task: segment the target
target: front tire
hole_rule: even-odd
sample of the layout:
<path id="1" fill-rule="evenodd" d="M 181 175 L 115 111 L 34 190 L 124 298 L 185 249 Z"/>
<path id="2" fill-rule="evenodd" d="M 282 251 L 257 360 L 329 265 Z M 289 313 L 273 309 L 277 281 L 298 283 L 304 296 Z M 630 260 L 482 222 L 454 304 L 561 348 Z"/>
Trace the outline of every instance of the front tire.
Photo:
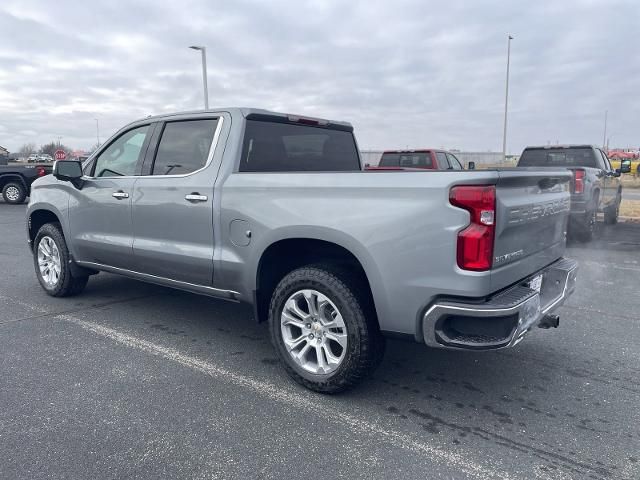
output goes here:
<path id="1" fill-rule="evenodd" d="M 621 200 L 621 196 L 618 194 L 614 205 L 610 207 L 605 210 L 605 223 L 610 225 L 614 225 L 618 223 L 619 212 L 620 208 Z"/>
<path id="2" fill-rule="evenodd" d="M 381 361 L 384 350 L 384 339 L 380 333 L 372 306 L 361 282 L 354 274 L 337 270 L 328 265 L 315 265 L 300 268 L 289 273 L 282 279 L 273 292 L 269 312 L 269 325 L 272 342 L 287 373 L 298 383 L 312 390 L 323 393 L 336 393 L 354 386 L 372 373 Z"/>
<path id="3" fill-rule="evenodd" d="M 88 276 L 74 276 L 71 271 L 70 256 L 60 225 L 56 223 L 50 223 L 42 226 L 35 237 L 34 246 L 34 264 L 37 278 L 45 292 L 49 295 L 56 297 L 65 297 L 79 294 L 83 291 L 88 281 Z"/>
<path id="4" fill-rule="evenodd" d="M 27 193 L 24 185 L 19 182 L 10 182 L 5 184 L 2 190 L 2 195 L 5 202 L 9 204 L 23 204 L 27 196 Z"/>

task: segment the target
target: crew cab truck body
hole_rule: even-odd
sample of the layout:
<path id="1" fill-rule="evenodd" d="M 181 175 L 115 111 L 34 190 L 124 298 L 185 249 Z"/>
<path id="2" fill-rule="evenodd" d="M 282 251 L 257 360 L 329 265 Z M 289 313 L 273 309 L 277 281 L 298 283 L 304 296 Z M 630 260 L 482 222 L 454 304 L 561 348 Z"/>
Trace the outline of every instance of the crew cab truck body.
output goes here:
<path id="1" fill-rule="evenodd" d="M 560 167 L 569 169 L 573 175 L 571 186 L 571 206 L 569 232 L 575 237 L 584 241 L 590 241 L 593 237 L 596 227 L 598 213 L 604 213 L 605 223 L 612 224 L 617 223 L 622 195 L 622 185 L 619 178 L 622 173 L 629 173 L 629 165 L 623 166 L 619 169 L 613 169 L 605 152 L 596 146 L 588 145 L 556 145 L 554 146 L 530 147 L 525 148 L 518 162 L 518 167 L 538 167 L 543 168 Z"/>
<path id="2" fill-rule="evenodd" d="M 0 165 L 0 188 L 4 201 L 11 204 L 22 204 L 30 194 L 31 184 L 37 179 L 52 172 L 52 166 L 48 165 L 29 165 L 9 164 L 7 165 Z"/>
<path id="3" fill-rule="evenodd" d="M 317 391 L 334 392 L 348 388 L 372 371 L 381 359 L 385 335 L 403 336 L 436 348 L 493 349 L 515 345 L 532 326 L 554 324 L 552 312 L 574 290 L 576 262 L 563 258 L 571 174 L 564 170 L 516 169 L 506 170 L 419 172 L 363 172 L 351 125 L 258 110 L 237 108 L 146 118 L 120 130 L 85 162 L 56 162 L 54 174 L 35 183 L 28 209 L 28 237 L 39 282 L 50 295 L 61 296 L 80 293 L 90 274 L 105 271 L 215 297 L 253 304 L 257 321 L 269 321 L 272 340 L 286 370 L 298 382 Z"/>

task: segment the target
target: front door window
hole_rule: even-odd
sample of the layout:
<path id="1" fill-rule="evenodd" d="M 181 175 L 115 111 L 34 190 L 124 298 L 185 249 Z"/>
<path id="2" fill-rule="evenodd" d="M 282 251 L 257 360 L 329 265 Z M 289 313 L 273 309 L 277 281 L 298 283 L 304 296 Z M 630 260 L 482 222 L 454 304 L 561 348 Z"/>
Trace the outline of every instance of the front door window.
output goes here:
<path id="1" fill-rule="evenodd" d="M 143 146 L 147 145 L 145 141 L 149 130 L 149 124 L 127 131 L 111 143 L 97 158 L 95 162 L 94 173 L 94 177 L 105 177 L 132 176 L 136 174 L 137 167 L 144 155 Z"/>

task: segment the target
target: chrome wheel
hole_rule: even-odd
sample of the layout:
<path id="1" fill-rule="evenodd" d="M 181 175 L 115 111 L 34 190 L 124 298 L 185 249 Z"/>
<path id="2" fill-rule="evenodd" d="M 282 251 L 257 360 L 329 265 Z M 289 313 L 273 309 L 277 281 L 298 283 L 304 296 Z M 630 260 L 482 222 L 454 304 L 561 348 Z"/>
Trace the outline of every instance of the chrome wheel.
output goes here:
<path id="1" fill-rule="evenodd" d="M 5 189 L 5 194 L 8 200 L 13 202 L 17 201 L 20 197 L 20 190 L 16 187 L 12 185 L 12 186 L 7 187 L 6 191 Z"/>
<path id="2" fill-rule="evenodd" d="M 38 265 L 41 277 L 47 286 L 52 287 L 56 286 L 61 276 L 61 260 L 59 250 L 54 240 L 48 236 L 43 236 L 40 241 L 37 249 Z"/>
<path id="3" fill-rule="evenodd" d="M 335 304 L 326 296 L 316 290 L 307 289 L 297 291 L 288 298 L 281 314 L 281 334 L 287 351 L 296 364 L 308 372 L 315 374 L 326 374 L 331 373 L 339 367 L 344 359 L 347 346 L 347 330 L 342 316 Z"/>

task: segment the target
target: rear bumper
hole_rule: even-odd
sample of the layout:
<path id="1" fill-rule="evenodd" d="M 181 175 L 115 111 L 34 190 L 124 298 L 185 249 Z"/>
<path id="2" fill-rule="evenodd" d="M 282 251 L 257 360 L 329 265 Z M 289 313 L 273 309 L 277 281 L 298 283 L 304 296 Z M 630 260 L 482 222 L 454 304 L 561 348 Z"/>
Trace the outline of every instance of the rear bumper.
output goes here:
<path id="1" fill-rule="evenodd" d="M 422 321 L 424 341 L 430 347 L 442 348 L 483 350 L 504 348 L 513 346 L 520 342 L 528 331 L 563 303 L 575 289 L 578 262 L 568 258 L 561 258 L 542 270 L 486 300 L 478 301 L 473 300 L 443 299 L 430 306 L 424 315 Z M 543 276 L 540 291 L 530 288 L 530 282 L 539 275 Z"/>

